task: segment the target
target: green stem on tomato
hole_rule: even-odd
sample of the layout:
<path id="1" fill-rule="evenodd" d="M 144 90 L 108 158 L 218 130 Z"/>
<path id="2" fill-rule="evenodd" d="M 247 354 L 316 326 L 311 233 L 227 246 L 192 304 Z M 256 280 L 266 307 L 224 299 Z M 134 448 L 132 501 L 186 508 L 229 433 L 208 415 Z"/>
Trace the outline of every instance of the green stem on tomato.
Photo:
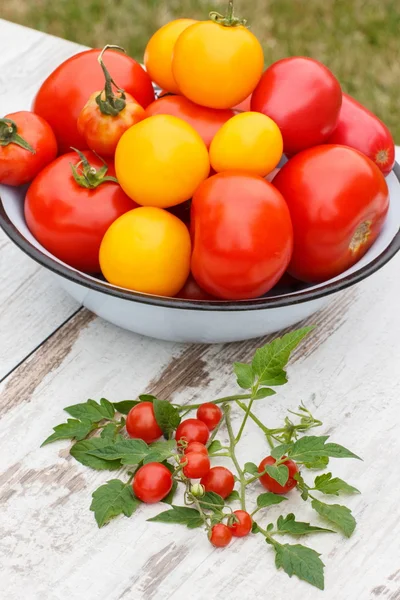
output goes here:
<path id="1" fill-rule="evenodd" d="M 242 435 L 249 416 L 252 406 L 254 402 L 254 397 L 252 397 L 249 403 L 246 408 L 245 415 L 235 441 L 236 445 L 240 440 Z"/>
<path id="2" fill-rule="evenodd" d="M 241 394 L 239 395 L 235 395 L 224 397 L 212 401 L 209 403 L 216 404 L 224 404 L 229 402 L 233 402 L 238 400 L 242 400 L 251 399 L 252 395 L 250 394 Z M 200 404 L 186 405 L 181 406 L 173 405 L 180 411 L 192 410 L 197 409 L 203 404 L 201 402 Z"/>
<path id="3" fill-rule="evenodd" d="M 233 431 L 230 414 L 231 406 L 227 404 L 223 407 L 229 438 L 230 457 L 235 466 L 238 476 L 240 483 L 240 494 L 239 492 L 241 506 L 242 510 L 246 510 L 246 500 L 245 496 L 246 486 L 246 481 L 244 473 L 240 466 L 236 456 L 235 449 L 237 442 Z"/>
<path id="4" fill-rule="evenodd" d="M 219 431 L 224 421 L 224 416 L 222 416 L 218 424 L 213 431 L 206 445 L 207 448 L 209 448 Z"/>

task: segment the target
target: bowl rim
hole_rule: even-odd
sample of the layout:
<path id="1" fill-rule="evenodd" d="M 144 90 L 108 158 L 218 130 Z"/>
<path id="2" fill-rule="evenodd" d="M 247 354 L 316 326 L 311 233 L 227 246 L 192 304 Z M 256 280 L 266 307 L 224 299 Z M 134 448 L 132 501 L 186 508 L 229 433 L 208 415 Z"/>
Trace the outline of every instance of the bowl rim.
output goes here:
<path id="1" fill-rule="evenodd" d="M 239 301 L 208 301 L 192 300 L 152 295 L 115 286 L 105 281 L 93 278 L 62 263 L 45 254 L 24 237 L 7 215 L 0 194 L 0 226 L 9 238 L 26 254 L 38 263 L 59 276 L 93 291 L 102 293 L 119 299 L 142 303 L 149 305 L 178 309 L 223 312 L 228 311 L 243 311 L 281 308 L 320 299 L 343 290 L 365 279 L 380 269 L 393 258 L 400 249 L 400 229 L 386 248 L 372 261 L 360 269 L 336 281 L 329 282 L 315 289 L 306 289 L 280 295 Z M 393 171 L 400 185 L 400 166 L 396 161 Z"/>

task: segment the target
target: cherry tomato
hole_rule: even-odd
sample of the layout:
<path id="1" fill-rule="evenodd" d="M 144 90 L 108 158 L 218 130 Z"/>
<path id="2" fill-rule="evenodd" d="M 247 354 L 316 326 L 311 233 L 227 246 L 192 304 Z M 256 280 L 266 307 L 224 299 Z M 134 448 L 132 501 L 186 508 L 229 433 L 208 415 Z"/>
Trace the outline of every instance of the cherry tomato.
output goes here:
<path id="1" fill-rule="evenodd" d="M 229 527 L 234 537 L 243 537 L 247 536 L 250 532 L 252 528 L 252 524 L 253 522 L 250 514 L 243 510 L 237 510 L 232 513 L 237 517 L 238 521 L 233 522 Z"/>
<path id="2" fill-rule="evenodd" d="M 274 185 L 282 193 L 290 210 L 294 232 L 294 251 L 288 270 L 293 277 L 308 282 L 321 282 L 338 275 L 356 263 L 365 253 L 377 238 L 385 220 L 389 204 L 388 188 L 384 177 L 378 167 L 368 158 L 356 150 L 343 146 L 327 145 L 309 149 L 292 158 L 280 171 L 273 181 Z"/>
<path id="3" fill-rule="evenodd" d="M 385 176 L 392 170 L 395 160 L 395 148 L 393 139 L 389 130 L 383 122 L 375 115 L 349 95 L 343 93 L 343 100 L 338 122 L 334 131 L 329 138 L 328 143 L 333 144 L 339 144 L 351 147 L 363 153 L 376 163 Z"/>
<path id="4" fill-rule="evenodd" d="M 235 111 L 231 109 L 215 109 L 197 105 L 183 96 L 177 95 L 169 95 L 154 102 L 145 110 L 145 117 L 153 116 L 159 114 L 170 115 L 178 117 L 185 121 L 195 129 L 199 134 L 208 148 L 216 134 L 224 124 L 235 115 Z"/>
<path id="5" fill-rule="evenodd" d="M 91 94 L 103 87 L 104 77 L 98 61 L 100 49 L 92 49 L 77 54 L 64 61 L 43 83 L 33 103 L 33 111 L 48 121 L 55 133 L 59 146 L 59 152 L 67 152 L 72 147 L 82 149 L 86 147 L 84 137 L 78 132 L 77 121 L 80 113 Z M 119 86 L 134 97 L 141 106 L 145 108 L 155 99 L 152 83 L 149 76 L 137 61 L 117 51 L 110 51 L 105 58 L 105 64 Z"/>
<path id="6" fill-rule="evenodd" d="M 194 442 L 189 442 L 187 446 L 184 451 L 184 455 L 190 452 L 200 453 L 208 456 L 208 451 L 205 445 L 200 442 L 192 441 Z"/>
<path id="7" fill-rule="evenodd" d="M 165 208 L 179 204 L 191 198 L 200 183 L 207 178 L 210 170 L 208 151 L 199 134 L 187 123 L 176 117 L 168 115 L 157 115 L 142 121 L 125 132 L 118 143 L 115 159 L 115 165 L 118 179 L 124 191 L 140 205 Z"/>
<path id="8" fill-rule="evenodd" d="M 249 95 L 246 99 L 234 107 L 234 110 L 240 112 L 246 112 L 251 111 L 251 101 L 252 95 Z"/>
<path id="9" fill-rule="evenodd" d="M 187 478 L 194 479 L 198 479 L 203 477 L 209 472 L 210 468 L 210 460 L 208 456 L 201 452 L 186 452 L 184 456 L 182 456 L 180 460 L 181 464 L 186 464 L 183 468 L 183 473 Z"/>
<path id="10" fill-rule="evenodd" d="M 224 18 L 200 22 L 190 26 L 179 36 L 174 48 L 172 67 L 173 75 L 181 93 L 195 103 L 213 108 L 225 109 L 231 108 L 245 100 L 257 85 L 262 74 L 264 63 L 264 57 L 261 45 L 252 32 L 231 15 Z"/>
<path id="11" fill-rule="evenodd" d="M 220 523 L 213 526 L 211 532 L 210 541 L 213 546 L 222 548 L 227 546 L 231 542 L 232 538 L 232 532 L 228 526 L 222 523 Z"/>
<path id="12" fill-rule="evenodd" d="M 191 25 L 195 24 L 197 21 L 190 19 L 178 19 L 168 23 L 155 32 L 149 41 L 146 47 L 144 57 L 144 63 L 147 71 L 153 81 L 166 91 L 178 93 L 179 90 L 172 73 L 172 59 L 176 41 L 183 31 Z"/>
<path id="13" fill-rule="evenodd" d="M 208 440 L 209 436 L 209 431 L 206 425 L 201 421 L 197 419 L 186 419 L 180 423 L 176 431 L 175 437 L 177 441 L 184 440 L 189 443 L 192 442 L 199 442 L 205 445 Z"/>
<path id="14" fill-rule="evenodd" d="M 49 124 L 42 118 L 28 111 L 21 111 L 6 115 L 0 122 L 0 183 L 13 186 L 18 186 L 29 182 L 48 164 L 55 159 L 57 152 L 57 143 L 53 132 Z"/>
<path id="15" fill-rule="evenodd" d="M 141 402 L 133 407 L 128 414 L 126 421 L 126 428 L 128 435 L 132 438 L 136 438 L 144 440 L 147 443 L 151 443 L 162 437 L 162 432 L 156 420 L 153 405 L 151 402 Z"/>
<path id="16" fill-rule="evenodd" d="M 183 287 L 178 293 L 176 297 L 184 299 L 193 300 L 216 300 L 216 298 L 203 290 L 197 283 L 194 279 L 192 275 L 190 275 Z"/>
<path id="17" fill-rule="evenodd" d="M 232 472 L 226 468 L 221 466 L 217 466 L 211 468 L 207 475 L 201 479 L 201 484 L 205 487 L 206 491 L 215 492 L 225 499 L 231 494 L 234 488 L 235 481 Z"/>
<path id="18" fill-rule="evenodd" d="M 289 211 L 283 197 L 274 186 L 259 176 L 237 172 L 224 172 L 211 177 L 200 186 L 193 197 L 191 219 L 193 244 L 192 265 L 192 272 L 198 284 L 207 292 L 221 299 L 243 299 L 259 297 L 264 294 L 277 283 L 287 268 L 292 254 L 293 236 Z"/>
<path id="19" fill-rule="evenodd" d="M 310 58 L 300 57 L 290 57 L 278 61 L 267 68 L 253 94 L 251 105 L 253 111 L 257 111 L 267 115 L 275 121 L 282 133 L 284 144 L 284 152 L 290 156 L 302 150 L 325 142 L 335 129 L 338 120 L 342 99 L 342 94 L 340 84 L 328 68 L 321 63 Z"/>
<path id="20" fill-rule="evenodd" d="M 197 409 L 197 418 L 205 423 L 210 431 L 214 430 L 220 422 L 223 414 L 220 408 L 216 404 L 210 403 L 205 403 Z"/>
<path id="21" fill-rule="evenodd" d="M 69 153 L 58 158 L 39 173 L 30 186 L 25 199 L 25 216 L 27 224 L 33 235 L 45 248 L 59 259 L 78 270 L 90 273 L 100 272 L 99 257 L 99 250 L 102 239 L 108 228 L 118 217 L 137 206 L 123 191 L 115 179 L 107 180 L 115 175 L 112 163 L 106 164 L 89 150 L 80 155 L 76 153 Z"/>
<path id="22" fill-rule="evenodd" d="M 295 462 L 287 458 L 283 464 L 287 466 L 289 473 L 289 477 L 287 483 L 283 486 L 281 485 L 269 475 L 267 473 L 258 479 L 265 489 L 276 494 L 283 494 L 288 492 L 298 485 L 296 481 L 293 477 L 299 471 Z M 267 465 L 272 465 L 276 463 L 276 461 L 271 455 L 262 460 L 258 468 L 258 472 L 262 473 Z"/>
<path id="23" fill-rule="evenodd" d="M 187 227 L 175 216 L 160 208 L 146 207 L 140 207 L 125 214 L 113 222 L 105 234 L 100 247 L 99 259 L 102 273 L 107 280 L 112 284 L 145 293 L 166 296 L 174 296 L 182 287 L 190 271 L 191 240 Z"/>
<path id="24" fill-rule="evenodd" d="M 172 475 L 166 466 L 160 463 L 153 462 L 146 464 L 139 468 L 134 477 L 133 483 L 132 485 L 135 496 L 143 502 L 148 503 L 155 503 L 161 501 L 171 490 L 173 483 Z"/>
<path id="25" fill-rule="evenodd" d="M 283 142 L 281 133 L 275 122 L 265 115 L 254 112 L 243 112 L 235 116 L 224 124 L 216 134 L 210 146 L 210 161 L 213 168 L 216 172 L 235 170 L 241 170 L 264 177 L 276 168 L 281 158 L 283 151 Z"/>

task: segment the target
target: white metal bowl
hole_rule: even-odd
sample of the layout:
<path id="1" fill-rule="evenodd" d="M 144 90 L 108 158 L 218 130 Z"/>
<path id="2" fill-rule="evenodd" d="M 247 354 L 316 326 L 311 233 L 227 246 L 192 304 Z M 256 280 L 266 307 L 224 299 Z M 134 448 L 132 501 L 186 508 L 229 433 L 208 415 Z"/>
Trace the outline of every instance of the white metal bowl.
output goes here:
<path id="1" fill-rule="evenodd" d="M 274 290 L 264 297 L 252 300 L 235 302 L 183 300 L 139 293 L 112 285 L 95 277 L 80 272 L 60 261 L 39 244 L 30 232 L 25 222 L 23 208 L 25 189 L 0 186 L 0 226 L 16 245 L 33 259 L 52 272 L 61 286 L 81 304 L 102 318 L 121 327 L 144 335 L 166 340 L 203 343 L 228 342 L 254 338 L 284 329 L 307 318 L 327 304 L 332 296 L 370 276 L 390 260 L 400 250 L 400 167 L 396 164 L 394 171 L 387 178 L 390 194 L 390 206 L 387 220 L 379 237 L 362 259 L 355 265 L 337 277 L 321 284 L 313 285 L 299 284 L 299 288 L 293 291 Z"/>

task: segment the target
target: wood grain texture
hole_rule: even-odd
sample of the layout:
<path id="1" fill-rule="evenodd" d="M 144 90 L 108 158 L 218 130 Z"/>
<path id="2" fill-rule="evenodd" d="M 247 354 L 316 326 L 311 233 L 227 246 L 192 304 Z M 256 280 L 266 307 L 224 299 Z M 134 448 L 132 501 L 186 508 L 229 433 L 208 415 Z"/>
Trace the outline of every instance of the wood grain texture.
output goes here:
<path id="1" fill-rule="evenodd" d="M 400 449 L 398 429 L 400 419 L 399 336 L 400 256 L 372 278 L 332 299 L 331 304 L 312 320 L 318 327 L 296 352 L 289 370 L 290 381 L 277 396 L 257 405 L 257 414 L 272 426 L 280 422 L 287 408 L 295 408 L 302 399 L 326 424 L 325 431 L 363 457 L 365 462 L 333 461 L 334 472 L 364 492 L 348 501 L 358 521 L 358 529 L 349 541 L 337 535 L 314 537 L 311 542 L 326 563 L 326 590 L 324 594 L 275 570 L 270 549 L 256 536 L 237 541 L 225 550 L 213 549 L 202 532 L 179 527 L 145 522 L 161 510 L 158 506 L 140 507 L 131 519 L 121 518 L 99 531 L 89 510 L 92 490 L 118 474 L 91 471 L 68 457 L 68 441 L 39 448 L 53 426 L 66 418 L 62 407 L 94 397 L 119 401 L 149 391 L 178 402 L 205 401 L 237 390 L 231 372 L 232 361 L 248 359 L 262 340 L 221 346 L 187 346 L 146 339 L 115 327 L 81 310 L 42 344 L 0 384 L 0 597 L 15 600 L 181 600 L 229 600 L 264 598 L 303 600 L 400 600 L 400 535 L 398 503 L 400 482 L 395 466 Z M 1 44 L 7 42 L 7 54 L 0 54 L 0 79 L 5 81 L 13 63 L 33 82 L 34 76 L 24 64 L 25 59 L 43 73 L 61 60 L 60 55 L 71 50 L 69 43 L 3 23 L 0 27 Z M 257 461 L 268 452 L 259 430 L 250 425 L 241 445 L 240 459 Z M 268 512 L 268 521 L 293 510 L 305 520 L 319 521 L 298 498 L 289 507 L 272 507 Z M 22 335 L 18 326 L 13 327 L 14 336 L 29 336 L 29 331 L 24 324 Z M 7 91 L 23 88 L 20 74 Z M 238 426 L 240 414 L 234 413 L 234 427 Z M 40 307 L 41 298 L 35 298 L 34 311 Z"/>

